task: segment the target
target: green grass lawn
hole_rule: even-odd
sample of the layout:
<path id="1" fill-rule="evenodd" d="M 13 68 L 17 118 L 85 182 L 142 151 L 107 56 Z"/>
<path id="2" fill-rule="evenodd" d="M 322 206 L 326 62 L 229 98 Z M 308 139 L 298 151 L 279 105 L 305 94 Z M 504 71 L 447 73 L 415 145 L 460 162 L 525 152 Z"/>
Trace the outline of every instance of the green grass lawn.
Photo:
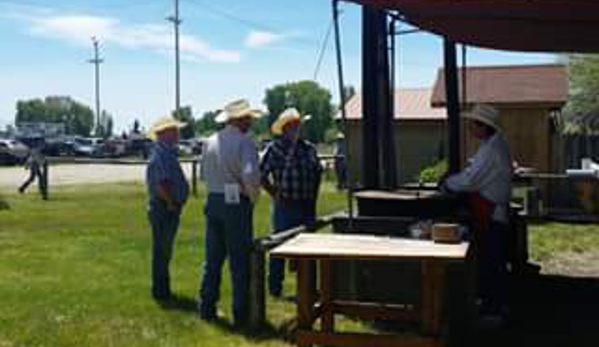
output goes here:
<path id="1" fill-rule="evenodd" d="M 12 210 L 0 212 L 0 347 L 21 346 L 289 346 L 279 329 L 296 315 L 294 305 L 287 301 L 269 299 L 268 315 L 274 329 L 261 335 L 244 335 L 232 331 L 225 325 L 210 325 L 199 320 L 195 312 L 195 302 L 199 285 L 200 267 L 203 257 L 203 222 L 202 204 L 205 194 L 191 200 L 185 210 L 177 240 L 172 269 L 172 288 L 182 299 L 178 307 L 162 308 L 151 299 L 149 289 L 150 270 L 149 265 L 151 240 L 145 205 L 145 190 L 141 183 L 84 187 L 67 187 L 53 190 L 50 201 L 43 202 L 35 195 L 4 195 Z M 599 229 L 595 226 L 574 226 L 559 224 L 544 224 L 529 228 L 532 258 L 544 261 L 557 252 L 599 252 Z M 336 192 L 330 184 L 323 189 L 319 207 L 321 215 L 345 207 L 345 196 Z M 268 232 L 269 201 L 263 195 L 255 211 L 256 235 L 262 235 Z M 225 317 L 230 320 L 230 289 L 227 271 L 222 290 L 221 310 Z M 286 281 L 286 293 L 294 293 L 294 282 L 292 276 Z"/>
<path id="2" fill-rule="evenodd" d="M 0 212 L 0 347 L 17 346 L 276 346 L 288 346 L 281 334 L 272 333 L 259 336 L 246 336 L 230 331 L 226 325 L 217 326 L 204 323 L 197 318 L 195 309 L 203 251 L 204 223 L 202 209 L 205 193 L 198 199 L 193 198 L 186 207 L 177 239 L 175 254 L 171 267 L 173 291 L 182 298 L 180 307 L 167 309 L 161 307 L 151 300 L 149 291 L 151 238 L 146 215 L 145 190 L 141 183 L 84 187 L 61 188 L 52 192 L 51 201 L 43 202 L 34 194 L 22 196 L 4 195 L 12 210 Z M 290 302 L 272 300 L 269 304 L 269 318 L 276 328 L 293 317 L 296 311 Z M 344 206 L 344 197 L 328 185 L 324 188 L 319 209 L 321 214 L 333 212 Z M 268 233 L 269 201 L 263 196 L 255 211 L 256 235 Z M 227 270 L 222 290 L 221 308 L 225 317 L 230 320 L 230 290 Z M 286 281 L 287 293 L 293 293 L 293 278 Z"/>

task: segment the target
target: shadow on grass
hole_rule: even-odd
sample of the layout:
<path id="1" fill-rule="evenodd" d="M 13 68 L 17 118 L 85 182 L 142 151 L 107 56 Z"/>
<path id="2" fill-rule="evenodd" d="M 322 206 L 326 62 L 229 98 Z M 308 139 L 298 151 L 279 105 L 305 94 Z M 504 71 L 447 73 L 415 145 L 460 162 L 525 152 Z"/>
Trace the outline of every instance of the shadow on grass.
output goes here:
<path id="1" fill-rule="evenodd" d="M 598 346 L 599 340 L 599 326 L 598 322 L 599 302 L 599 278 L 579 278 L 549 275 L 536 275 L 521 280 L 513 288 L 510 320 L 508 325 L 503 331 L 491 333 L 481 333 L 470 335 L 468 346 L 483 346 L 487 347 L 502 346 L 526 347 L 533 346 L 541 346 L 545 347 L 556 346 Z"/>
<path id="2" fill-rule="evenodd" d="M 220 318 L 206 323 L 217 327 L 227 334 L 235 334 L 240 335 L 250 341 L 256 342 L 275 341 L 285 341 L 291 343 L 293 342 L 293 333 L 296 327 L 295 319 L 293 319 L 283 323 L 280 327 L 276 327 L 267 322 L 266 324 L 258 329 L 254 329 L 246 327 L 238 327 L 228 321 Z"/>
<path id="3" fill-rule="evenodd" d="M 165 310 L 175 310 L 190 313 L 197 313 L 197 301 L 194 299 L 186 297 L 175 295 L 167 300 L 160 300 L 156 301 L 159 306 Z"/>
<path id="4" fill-rule="evenodd" d="M 268 322 L 259 329 L 252 329 L 244 327 L 238 327 L 223 318 L 219 318 L 212 321 L 204 321 L 206 324 L 210 324 L 229 334 L 234 334 L 241 335 L 251 341 L 260 342 L 274 340 L 292 342 L 292 337 L 296 327 L 296 320 L 292 319 L 285 322 L 278 327 L 274 326 Z M 156 302 L 163 310 L 174 310 L 197 315 L 200 320 L 198 313 L 197 300 L 192 298 L 176 295 L 166 300 L 157 300 Z M 296 301 L 291 296 L 288 301 Z"/>

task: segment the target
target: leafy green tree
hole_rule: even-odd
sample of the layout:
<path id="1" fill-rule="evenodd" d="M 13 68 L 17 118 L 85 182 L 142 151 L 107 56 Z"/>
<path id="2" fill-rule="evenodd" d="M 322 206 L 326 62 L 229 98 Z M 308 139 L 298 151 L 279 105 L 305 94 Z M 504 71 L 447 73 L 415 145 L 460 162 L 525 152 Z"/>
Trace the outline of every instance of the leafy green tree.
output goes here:
<path id="1" fill-rule="evenodd" d="M 300 81 L 275 86 L 267 90 L 264 101 L 268 108 L 269 113 L 268 122 L 268 126 L 274 122 L 280 113 L 289 107 L 296 107 L 298 111 L 304 115 L 311 115 L 311 119 L 303 124 L 303 131 L 306 138 L 316 143 L 322 142 L 325 138 L 326 131 L 332 124 L 333 106 L 331 102 L 331 96 L 330 92 L 313 81 Z"/>
<path id="2" fill-rule="evenodd" d="M 181 139 L 192 139 L 195 135 L 195 131 L 194 127 L 195 121 L 193 117 L 192 108 L 191 106 L 184 106 L 179 109 L 172 112 L 173 117 L 182 122 L 186 123 L 185 127 L 181 129 Z"/>
<path id="3" fill-rule="evenodd" d="M 217 131 L 220 127 L 216 121 L 216 117 L 221 111 L 216 110 L 214 111 L 210 111 L 206 112 L 196 121 L 195 126 L 195 132 L 201 136 L 208 136 Z"/>
<path id="4" fill-rule="evenodd" d="M 599 129 L 599 55 L 571 55 L 568 60 L 570 91 L 569 101 L 564 113 L 568 122 L 575 125 L 580 128 L 590 128 Z"/>
<path id="5" fill-rule="evenodd" d="M 67 134 L 85 136 L 89 136 L 93 128 L 94 122 L 94 113 L 88 106 L 78 102 L 67 96 L 49 96 L 44 99 L 21 100 L 17 101 L 17 111 L 15 119 L 15 124 L 31 122 L 63 123 Z"/>

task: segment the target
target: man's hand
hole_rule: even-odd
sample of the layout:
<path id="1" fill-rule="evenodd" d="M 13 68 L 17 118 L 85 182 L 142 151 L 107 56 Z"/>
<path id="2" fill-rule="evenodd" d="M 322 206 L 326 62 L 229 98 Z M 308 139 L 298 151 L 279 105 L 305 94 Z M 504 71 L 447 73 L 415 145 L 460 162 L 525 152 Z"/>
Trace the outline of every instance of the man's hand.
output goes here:
<path id="1" fill-rule="evenodd" d="M 174 213 L 178 213 L 180 208 L 178 203 L 175 202 L 171 200 L 167 200 L 167 210 Z"/>

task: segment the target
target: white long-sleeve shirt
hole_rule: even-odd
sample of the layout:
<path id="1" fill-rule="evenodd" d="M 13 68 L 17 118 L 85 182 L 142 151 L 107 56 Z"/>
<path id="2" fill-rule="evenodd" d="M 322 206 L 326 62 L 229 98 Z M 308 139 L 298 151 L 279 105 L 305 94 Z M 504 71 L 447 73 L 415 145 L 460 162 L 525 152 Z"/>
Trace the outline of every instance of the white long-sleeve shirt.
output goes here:
<path id="1" fill-rule="evenodd" d="M 496 206 L 492 216 L 493 220 L 501 222 L 508 222 L 508 216 L 509 202 L 511 198 L 512 182 L 512 167 L 508 144 L 500 133 L 497 133 L 489 139 L 483 142 L 472 159 L 470 165 L 462 171 L 449 177 L 446 182 L 447 187 L 452 191 L 463 192 L 478 192 L 485 198 L 493 202 Z"/>
<path id="2" fill-rule="evenodd" d="M 259 195 L 260 183 L 260 178 L 258 152 L 255 143 L 237 128 L 228 124 L 224 129 L 208 138 L 204 144 L 203 156 L 201 164 L 201 174 L 202 178 L 207 184 L 209 193 L 225 193 L 225 184 L 239 184 L 241 193 L 251 199 L 249 200 L 255 201 Z"/>

